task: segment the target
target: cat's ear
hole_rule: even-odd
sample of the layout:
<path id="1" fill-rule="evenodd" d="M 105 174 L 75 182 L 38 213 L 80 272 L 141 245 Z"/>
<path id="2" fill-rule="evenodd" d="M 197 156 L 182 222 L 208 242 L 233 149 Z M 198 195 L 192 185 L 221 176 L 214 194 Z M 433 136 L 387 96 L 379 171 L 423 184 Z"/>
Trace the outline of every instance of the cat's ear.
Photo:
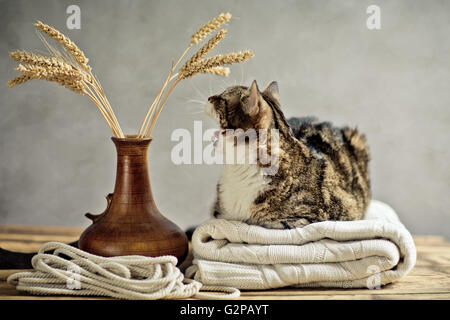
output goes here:
<path id="1" fill-rule="evenodd" d="M 264 90 L 263 92 L 273 98 L 279 102 L 280 98 L 279 93 L 278 83 L 276 81 L 272 81 Z"/>
<path id="2" fill-rule="evenodd" d="M 264 104 L 264 100 L 259 91 L 258 86 L 256 82 L 256 80 L 254 80 L 248 90 L 248 98 L 244 104 L 243 107 L 244 112 L 250 116 L 254 116 L 256 115 L 261 111 L 260 108 L 262 108 Z"/>

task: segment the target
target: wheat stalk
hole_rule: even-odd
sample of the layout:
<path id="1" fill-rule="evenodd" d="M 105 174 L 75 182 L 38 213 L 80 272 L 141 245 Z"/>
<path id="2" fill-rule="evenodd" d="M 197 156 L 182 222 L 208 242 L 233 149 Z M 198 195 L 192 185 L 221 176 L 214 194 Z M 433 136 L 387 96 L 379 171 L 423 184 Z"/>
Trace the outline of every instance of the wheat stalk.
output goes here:
<path id="1" fill-rule="evenodd" d="M 39 37 L 47 48 L 51 56 L 45 56 L 25 51 L 18 51 L 10 52 L 11 58 L 20 63 L 16 69 L 21 74 L 7 83 L 10 88 L 33 79 L 39 79 L 55 82 L 77 93 L 88 96 L 97 107 L 115 136 L 121 138 L 125 137 L 101 85 L 94 75 L 86 57 L 76 44 L 58 30 L 38 20 L 35 25 L 37 30 L 45 34 L 59 43 L 64 50 L 61 51 L 50 45 L 42 34 L 38 32 Z M 227 35 L 227 30 L 221 29 L 204 45 L 175 73 L 176 68 L 192 46 L 197 45 L 206 38 L 209 34 L 214 32 L 231 19 L 231 13 L 222 13 L 203 26 L 192 35 L 190 43 L 175 63 L 172 61 L 172 66 L 161 88 L 149 108 L 138 132 L 138 138 L 149 137 L 164 106 L 176 86 L 181 80 L 189 78 L 198 73 L 206 73 L 224 76 L 228 76 L 230 69 L 222 66 L 228 64 L 236 63 L 245 61 L 252 57 L 253 53 L 249 50 L 221 55 L 217 55 L 211 58 L 203 59 Z"/>
<path id="2" fill-rule="evenodd" d="M 17 71 L 22 72 L 22 75 L 12 80 L 11 86 L 15 85 L 22 81 L 21 78 L 24 78 L 25 81 L 31 79 L 41 79 L 55 82 L 77 93 L 84 95 L 88 95 L 97 106 L 99 110 L 116 136 L 119 134 L 115 125 L 110 117 L 101 103 L 86 83 L 83 74 L 75 70 L 69 68 L 65 70 L 58 68 L 47 68 L 35 65 L 19 65 L 16 69 Z"/>
<path id="3" fill-rule="evenodd" d="M 149 137 L 156 123 L 156 121 L 160 114 L 168 98 L 175 87 L 181 79 L 177 78 L 172 84 L 167 93 L 164 99 L 157 109 L 157 110 L 150 124 L 150 126 L 146 132 L 145 137 Z"/>
<path id="4" fill-rule="evenodd" d="M 69 66 L 64 68 L 58 67 L 44 67 L 36 65 L 29 64 L 25 65 L 19 64 L 19 66 L 15 68 L 16 71 L 21 72 L 25 74 L 37 74 L 36 79 L 39 76 L 43 76 L 50 75 L 60 77 L 64 77 L 71 80 L 77 81 L 81 81 L 85 79 L 84 75 L 79 71 L 74 69 Z"/>
<path id="5" fill-rule="evenodd" d="M 190 65 L 194 63 L 199 61 L 211 51 L 218 43 L 224 39 L 227 33 L 227 29 L 222 29 L 203 46 L 185 63 L 185 66 Z"/>
<path id="6" fill-rule="evenodd" d="M 196 32 L 191 36 L 191 45 L 197 44 L 204 40 L 208 35 L 216 30 L 231 19 L 232 15 L 229 13 L 221 13 L 219 16 L 213 19 L 203 26 Z"/>
<path id="7" fill-rule="evenodd" d="M 61 59 L 40 55 L 25 51 L 16 51 L 8 53 L 15 61 L 44 67 L 71 68 L 73 67 Z"/>
<path id="8" fill-rule="evenodd" d="M 141 125 L 137 136 L 140 138 L 150 135 L 151 131 L 149 128 L 151 118 L 152 123 L 151 128 L 155 127 L 154 126 L 153 121 L 155 121 L 157 117 L 153 120 L 154 111 L 155 111 L 156 107 L 161 101 L 162 96 L 170 82 L 175 79 L 176 79 L 178 74 L 172 77 L 171 75 L 174 73 L 175 69 L 180 62 L 187 53 L 192 46 L 198 44 L 205 39 L 208 35 L 216 30 L 231 19 L 231 13 L 221 13 L 219 16 L 213 19 L 203 26 L 191 36 L 191 41 L 188 46 L 181 55 L 176 62 L 169 71 L 169 75 L 157 95 L 148 109 L 143 121 Z M 226 31 L 221 31 L 219 37 L 223 36 L 216 44 L 226 35 Z M 206 55 L 213 47 L 213 45 L 208 51 L 203 54 Z M 197 56 L 202 59 L 201 53 Z M 204 51 L 208 50 L 205 47 Z M 159 115 L 160 111 L 156 113 Z"/>
<path id="9" fill-rule="evenodd" d="M 143 132 L 147 132 L 150 123 L 150 119 L 152 118 L 154 111 L 156 107 L 160 101 L 163 94 L 164 90 L 169 82 L 170 82 L 172 78 L 172 74 L 174 69 L 174 65 L 172 65 L 172 67 L 161 89 L 149 108 L 143 122 L 142 123 L 137 136 L 140 138 L 144 137 Z"/>
<path id="10" fill-rule="evenodd" d="M 77 93 L 84 95 L 85 93 L 86 85 L 83 81 L 83 75 L 77 71 L 72 69 L 50 68 L 43 67 L 34 65 L 26 65 L 24 66 L 20 64 L 16 69 L 24 75 L 29 77 L 32 79 L 41 79 L 56 82 L 61 85 Z"/>
<path id="11" fill-rule="evenodd" d="M 168 76 L 157 96 L 153 102 L 148 110 L 143 122 L 138 133 L 138 137 L 144 137 L 143 132 L 147 132 L 153 130 L 149 128 L 150 120 L 154 113 L 156 106 L 161 100 L 161 96 L 168 84 L 172 79 L 171 75 L 173 74 L 175 67 L 181 60 L 187 52 L 190 47 L 189 45 L 188 47 L 181 56 L 178 60 L 177 63 L 173 64 Z M 227 34 L 227 30 L 222 29 L 211 39 L 195 54 L 187 61 L 185 65 L 190 65 L 200 60 L 218 44 Z M 206 73 L 211 73 L 221 75 L 228 75 L 229 70 L 228 68 L 228 73 L 224 70 L 212 70 Z M 157 116 L 160 112 L 158 108 Z M 150 128 L 154 128 L 153 124 Z"/>
<path id="12" fill-rule="evenodd" d="M 229 75 L 230 71 L 230 69 L 226 67 L 214 67 L 216 68 L 211 68 L 205 69 L 199 72 L 203 73 L 207 73 L 216 75 L 225 76 L 225 77 Z"/>
<path id="13" fill-rule="evenodd" d="M 211 69 L 228 64 L 243 62 L 249 59 L 255 55 L 249 50 L 245 50 L 240 52 L 224 54 L 220 54 L 210 58 L 187 65 L 183 66 L 180 71 L 178 77 L 182 79 L 190 78 L 196 74 Z"/>
<path id="14" fill-rule="evenodd" d="M 75 60 L 78 65 L 83 69 L 87 71 L 86 76 L 86 82 L 89 83 L 93 92 L 97 97 L 96 102 L 100 102 L 100 103 L 112 121 L 112 124 L 118 134 L 119 137 L 123 138 L 124 136 L 116 117 L 105 95 L 102 87 L 93 75 L 92 76 L 91 68 L 88 64 L 88 60 L 80 49 L 67 37 L 56 29 L 39 21 L 35 25 L 37 29 L 45 33 L 50 37 L 56 40 Z M 51 52 L 58 57 L 64 58 L 64 55 L 51 47 L 45 39 L 41 38 Z"/>
<path id="15" fill-rule="evenodd" d="M 35 27 L 46 34 L 50 37 L 54 39 L 71 54 L 80 65 L 85 69 L 90 71 L 92 68 L 88 65 L 88 61 L 89 61 L 75 43 L 74 43 L 67 37 L 56 29 L 48 25 L 41 22 L 40 20 L 35 23 Z"/>
<path id="16" fill-rule="evenodd" d="M 25 82 L 33 79 L 34 78 L 29 75 L 22 74 L 12 79 L 7 82 L 8 87 L 11 88 L 17 85 L 19 85 Z"/>
<path id="17" fill-rule="evenodd" d="M 149 137 L 164 106 L 173 90 L 180 81 L 191 77 L 199 73 L 207 73 L 224 76 L 228 76 L 230 69 L 222 67 L 223 65 L 242 62 L 247 60 L 255 55 L 249 50 L 223 55 L 217 55 L 211 58 L 203 59 L 227 34 L 227 30 L 222 29 L 203 46 L 175 73 L 175 68 L 180 62 L 192 46 L 197 44 L 204 40 L 209 34 L 215 31 L 231 19 L 231 13 L 223 13 L 213 19 L 203 26 L 191 36 L 191 41 L 186 49 L 177 61 L 172 67 L 167 78 L 158 94 L 149 108 L 138 133 L 138 138 Z M 161 98 L 172 80 L 173 81 L 166 93 L 164 99 Z"/>
<path id="18" fill-rule="evenodd" d="M 83 52 L 66 36 L 53 27 L 38 21 L 35 25 L 37 29 L 57 41 L 65 51 L 61 52 L 56 48 L 52 47 L 42 35 L 38 33 L 39 37 L 47 48 L 51 56 L 45 56 L 25 51 L 18 51 L 10 52 L 11 58 L 20 63 L 25 63 L 25 65 L 20 64 L 16 69 L 22 74 L 9 81 L 7 86 L 12 87 L 33 79 L 40 79 L 55 82 L 77 93 L 88 96 L 95 104 L 104 118 L 113 133 L 116 137 L 125 138 L 121 128 L 99 82 L 93 75 L 87 59 Z"/>

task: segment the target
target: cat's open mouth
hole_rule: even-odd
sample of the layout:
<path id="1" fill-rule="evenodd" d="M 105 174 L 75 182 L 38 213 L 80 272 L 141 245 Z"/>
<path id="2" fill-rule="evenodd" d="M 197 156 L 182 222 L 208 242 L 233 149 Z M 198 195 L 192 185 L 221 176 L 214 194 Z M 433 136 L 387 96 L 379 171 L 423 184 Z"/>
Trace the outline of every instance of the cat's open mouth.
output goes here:
<path id="1" fill-rule="evenodd" d="M 214 147 L 216 147 L 219 141 L 220 134 L 221 132 L 220 130 L 216 130 L 211 138 L 211 140 L 213 144 Z"/>
<path id="2" fill-rule="evenodd" d="M 216 147 L 219 142 L 219 141 L 221 138 L 221 137 L 226 135 L 226 130 L 222 129 L 217 129 L 219 130 L 215 130 L 213 136 L 212 135 L 211 140 L 213 143 L 214 147 Z"/>
<path id="3" fill-rule="evenodd" d="M 205 106 L 205 113 L 214 119 L 218 124 L 220 123 L 218 114 L 217 113 L 214 108 L 214 106 L 212 103 L 208 102 L 207 102 Z M 219 141 L 221 134 L 222 134 L 226 131 L 222 128 L 217 129 L 219 130 L 215 130 L 213 135 L 211 138 L 212 144 L 213 142 L 214 147 L 216 147 Z"/>

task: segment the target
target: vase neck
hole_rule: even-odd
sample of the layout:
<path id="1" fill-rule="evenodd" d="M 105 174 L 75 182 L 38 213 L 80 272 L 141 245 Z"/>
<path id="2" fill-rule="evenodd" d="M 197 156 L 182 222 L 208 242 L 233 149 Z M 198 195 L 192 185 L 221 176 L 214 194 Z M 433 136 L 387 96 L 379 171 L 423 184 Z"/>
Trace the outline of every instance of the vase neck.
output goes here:
<path id="1" fill-rule="evenodd" d="M 125 139 L 112 138 L 117 150 L 117 167 L 116 180 L 113 199 L 114 202 L 127 203 L 140 203 L 149 201 L 153 201 L 148 172 L 148 149 L 151 139 L 137 139 L 123 138 Z"/>

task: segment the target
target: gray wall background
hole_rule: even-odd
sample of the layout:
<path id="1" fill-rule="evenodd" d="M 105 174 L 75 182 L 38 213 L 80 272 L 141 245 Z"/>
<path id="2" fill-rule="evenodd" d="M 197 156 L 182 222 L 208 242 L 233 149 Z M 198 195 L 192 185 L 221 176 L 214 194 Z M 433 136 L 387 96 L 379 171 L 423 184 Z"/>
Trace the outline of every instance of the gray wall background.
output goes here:
<path id="1" fill-rule="evenodd" d="M 116 160 L 110 132 L 91 100 L 50 83 L 36 80 L 14 89 L 7 89 L 6 81 L 15 76 L 14 64 L 7 52 L 17 49 L 45 49 L 36 36 L 32 23 L 38 19 L 56 27 L 65 33 L 83 49 L 100 79 L 125 133 L 135 133 L 147 109 L 160 87 L 173 58 L 177 58 L 189 41 L 190 35 L 204 23 L 221 12 L 229 11 L 235 16 L 228 28 L 230 32 L 219 48 L 220 53 L 250 47 L 257 55 L 248 63 L 232 67 L 230 78 L 201 75 L 179 84 L 158 121 L 150 151 L 150 173 L 154 195 L 161 212 L 184 228 L 205 220 L 214 197 L 220 166 L 196 165 L 175 166 L 170 161 L 170 151 L 176 143 L 170 141 L 170 133 L 177 128 L 188 128 L 192 133 L 194 120 L 202 120 L 204 129 L 214 127 L 214 122 L 201 112 L 203 106 L 189 100 L 206 101 L 206 97 L 233 84 L 249 84 L 255 78 L 263 88 L 271 79 L 279 82 L 283 107 L 287 116 L 315 115 L 338 124 L 356 125 L 367 135 L 372 155 L 371 170 L 374 198 L 387 202 L 396 209 L 405 225 L 415 234 L 438 234 L 450 237 L 450 214 L 449 126 L 450 116 L 450 1 L 382 1 L 378 0 L 330 1 L 32 1 L 0 1 L 0 109 L 0 224 L 22 224 L 88 226 L 84 212 L 99 213 L 105 208 L 104 195 L 113 191 Z M 372 32 L 366 28 L 366 7 L 374 3 L 381 7 L 382 30 Z M 81 30 L 67 30 L 66 25 L 66 7 L 77 3 L 81 8 Z"/>

